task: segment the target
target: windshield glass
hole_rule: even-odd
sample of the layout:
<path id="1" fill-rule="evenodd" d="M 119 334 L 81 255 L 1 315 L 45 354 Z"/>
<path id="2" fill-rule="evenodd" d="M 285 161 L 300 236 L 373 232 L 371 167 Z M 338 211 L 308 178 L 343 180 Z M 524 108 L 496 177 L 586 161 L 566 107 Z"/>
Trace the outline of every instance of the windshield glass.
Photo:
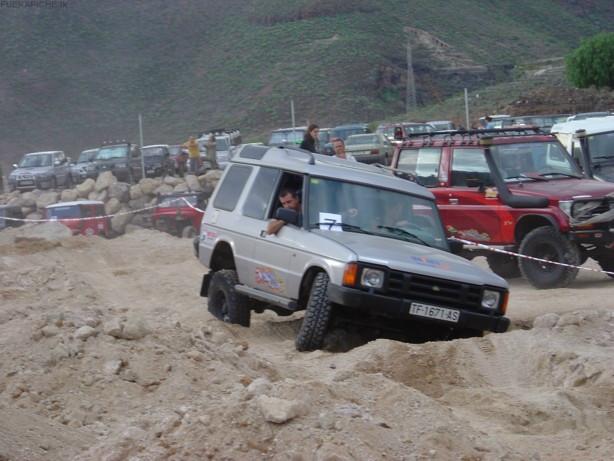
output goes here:
<path id="1" fill-rule="evenodd" d="M 23 167 L 27 168 L 32 167 L 46 167 L 52 165 L 52 154 L 38 154 L 34 155 L 27 155 L 20 161 L 19 167 Z"/>
<path id="2" fill-rule="evenodd" d="M 47 214 L 48 218 L 64 219 L 67 218 L 80 218 L 80 206 L 60 206 L 47 209 Z"/>
<path id="3" fill-rule="evenodd" d="M 343 139 L 344 141 L 350 136 L 356 134 L 361 134 L 366 132 L 366 129 L 361 127 L 355 127 L 351 128 L 335 128 L 333 131 L 334 136 Z"/>
<path id="4" fill-rule="evenodd" d="M 277 144 L 289 144 L 287 143 L 301 144 L 305 131 L 299 129 L 292 131 L 278 131 L 272 132 L 269 142 L 270 145 Z"/>
<path id="5" fill-rule="evenodd" d="M 219 137 L 221 138 L 216 138 L 216 150 L 219 151 L 225 151 L 229 150 L 229 139 L 224 137 Z"/>
<path id="6" fill-rule="evenodd" d="M 128 156 L 128 146 L 111 146 L 105 147 L 100 148 L 96 157 L 97 160 L 105 160 L 117 158 L 124 158 Z"/>
<path id="7" fill-rule="evenodd" d="M 575 163 L 559 143 L 553 141 L 495 145 L 490 148 L 494 160 L 500 171 L 503 178 L 516 180 L 523 177 L 540 176 L 559 179 L 568 176 L 582 176 Z"/>
<path id="8" fill-rule="evenodd" d="M 433 127 L 431 125 L 425 124 L 404 124 L 403 127 L 406 133 L 425 133 L 433 131 Z"/>
<path id="9" fill-rule="evenodd" d="M 378 140 L 376 135 L 351 135 L 346 141 L 346 145 L 350 146 L 350 145 L 373 144 L 377 144 Z"/>
<path id="10" fill-rule="evenodd" d="M 87 150 L 80 153 L 77 163 L 83 163 L 88 162 L 94 159 L 98 151 L 99 150 L 96 149 L 92 150 Z"/>
<path id="11" fill-rule="evenodd" d="M 447 244 L 437 209 L 434 202 L 420 197 L 375 187 L 322 178 L 311 178 L 310 182 L 308 207 L 309 211 L 309 227 L 329 231 L 366 233 L 394 239 L 402 240 L 447 250 Z"/>
<path id="12" fill-rule="evenodd" d="M 379 126 L 376 131 L 390 138 L 394 138 L 394 134 L 395 126 L 393 125 L 389 125 L 385 126 Z"/>
<path id="13" fill-rule="evenodd" d="M 197 203 L 197 195 L 191 195 L 189 196 L 176 197 L 172 197 L 166 196 L 168 197 L 161 196 L 159 199 L 159 204 L 158 206 L 163 208 L 170 207 L 184 207 L 188 206 L 185 200 L 186 200 L 191 204 L 195 206 Z"/>
<path id="14" fill-rule="evenodd" d="M 591 161 L 598 162 L 596 163 L 614 160 L 614 132 L 607 133 L 601 133 L 588 136 L 588 146 L 591 158 Z"/>
<path id="15" fill-rule="evenodd" d="M 163 147 L 148 147 L 146 148 L 142 148 L 141 150 L 143 155 L 146 156 L 161 156 L 165 154 L 167 150 Z"/>

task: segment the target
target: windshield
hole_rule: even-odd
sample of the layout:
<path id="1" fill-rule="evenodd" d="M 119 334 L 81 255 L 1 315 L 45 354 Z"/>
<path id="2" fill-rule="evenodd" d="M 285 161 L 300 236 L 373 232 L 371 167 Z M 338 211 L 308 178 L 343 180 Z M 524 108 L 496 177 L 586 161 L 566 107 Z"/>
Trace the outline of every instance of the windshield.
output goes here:
<path id="1" fill-rule="evenodd" d="M 167 153 L 166 149 L 163 147 L 149 147 L 147 148 L 142 148 L 141 150 L 143 155 L 146 156 L 162 156 Z"/>
<path id="2" fill-rule="evenodd" d="M 610 132 L 606 133 L 601 133 L 588 136 L 588 146 L 592 162 L 600 163 L 614 160 L 614 132 Z"/>
<path id="3" fill-rule="evenodd" d="M 104 147 L 100 148 L 96 157 L 97 160 L 105 160 L 117 158 L 124 158 L 128 156 L 128 146 L 112 146 L 108 147 Z"/>
<path id="4" fill-rule="evenodd" d="M 159 199 L 159 204 L 158 206 L 163 208 L 170 207 L 184 207 L 189 206 L 186 204 L 186 200 L 192 205 L 196 206 L 198 197 L 195 195 L 190 195 L 188 196 L 176 197 L 172 197 L 166 196 L 168 197 L 161 196 Z"/>
<path id="5" fill-rule="evenodd" d="M 229 139 L 224 137 L 225 138 L 216 138 L 216 151 L 225 151 L 229 150 Z"/>
<path id="6" fill-rule="evenodd" d="M 305 131 L 300 129 L 292 131 L 276 131 L 272 132 L 269 142 L 269 145 L 280 144 L 289 144 L 287 143 L 301 144 Z"/>
<path id="7" fill-rule="evenodd" d="M 333 133 L 335 137 L 339 137 L 345 141 L 349 136 L 356 134 L 361 134 L 366 132 L 366 129 L 362 127 L 354 127 L 352 128 L 336 128 L 332 130 Z"/>
<path id="8" fill-rule="evenodd" d="M 433 131 L 433 127 L 431 125 L 425 124 L 404 124 L 403 127 L 406 133 L 425 133 Z"/>
<path id="9" fill-rule="evenodd" d="M 351 146 L 351 145 L 372 144 L 378 144 L 378 139 L 376 135 L 351 135 L 346 141 L 346 145 Z"/>
<path id="10" fill-rule="evenodd" d="M 92 150 L 87 150 L 80 153 L 77 163 L 85 163 L 91 161 L 95 158 L 98 151 L 99 150 L 96 149 Z"/>
<path id="11" fill-rule="evenodd" d="M 581 177 L 581 173 L 573 160 L 559 143 L 554 142 L 538 142 L 494 145 L 490 149 L 493 158 L 501 173 L 503 179 L 515 180 L 537 176 L 547 178 Z"/>
<path id="12" fill-rule="evenodd" d="M 447 122 L 444 121 L 440 122 L 429 122 L 429 125 L 431 125 L 435 131 L 452 130 L 454 130 L 454 124 L 451 122 Z"/>
<path id="13" fill-rule="evenodd" d="M 47 217 L 50 218 L 62 219 L 69 218 L 80 218 L 80 206 L 57 206 L 59 207 L 47 208 Z"/>
<path id="14" fill-rule="evenodd" d="M 27 155 L 23 158 L 19 164 L 19 167 L 23 167 L 27 168 L 32 167 L 46 167 L 52 165 L 52 154 L 37 154 L 35 155 Z"/>
<path id="15" fill-rule="evenodd" d="M 330 140 L 330 130 L 320 130 L 319 133 L 319 140 L 321 144 L 324 144 L 329 142 Z"/>
<path id="16" fill-rule="evenodd" d="M 310 182 L 308 207 L 309 211 L 309 227 L 329 231 L 368 233 L 388 238 L 402 240 L 447 250 L 447 244 L 435 202 L 420 197 L 375 187 L 322 178 L 311 178 Z"/>
<path id="17" fill-rule="evenodd" d="M 394 125 L 390 125 L 388 126 L 379 126 L 376 131 L 381 134 L 390 138 L 394 138 L 394 133 L 395 127 Z"/>

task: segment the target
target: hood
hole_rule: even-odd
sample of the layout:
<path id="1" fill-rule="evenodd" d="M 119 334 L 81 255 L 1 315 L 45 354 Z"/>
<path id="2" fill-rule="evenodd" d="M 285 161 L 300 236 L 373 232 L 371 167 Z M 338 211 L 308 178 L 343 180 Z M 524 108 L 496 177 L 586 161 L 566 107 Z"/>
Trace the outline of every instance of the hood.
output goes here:
<path id="1" fill-rule="evenodd" d="M 521 183 L 508 183 L 508 187 L 511 192 L 516 195 L 524 195 L 543 196 L 547 197 L 551 200 L 570 200 L 575 196 L 588 196 L 597 198 L 601 198 L 614 192 L 614 185 L 606 182 L 603 182 L 592 179 L 557 179 L 545 181 L 528 181 Z"/>
<path id="2" fill-rule="evenodd" d="M 355 253 L 359 262 L 370 263 L 385 266 L 391 269 L 446 279 L 477 285 L 488 285 L 507 288 L 508 286 L 506 281 L 490 271 L 480 268 L 466 259 L 448 252 L 426 246 L 389 238 L 351 232 L 341 232 L 321 230 L 317 229 L 312 231 L 343 245 Z"/>
<path id="3" fill-rule="evenodd" d="M 20 167 L 16 169 L 11 172 L 11 175 L 17 175 L 30 174 L 34 175 L 42 173 L 46 173 L 53 167 L 49 166 L 44 166 L 46 167 L 30 167 L 28 168 Z"/>
<path id="4" fill-rule="evenodd" d="M 143 160 L 144 164 L 159 164 L 161 163 L 163 158 L 162 155 L 148 155 L 143 157 Z"/>

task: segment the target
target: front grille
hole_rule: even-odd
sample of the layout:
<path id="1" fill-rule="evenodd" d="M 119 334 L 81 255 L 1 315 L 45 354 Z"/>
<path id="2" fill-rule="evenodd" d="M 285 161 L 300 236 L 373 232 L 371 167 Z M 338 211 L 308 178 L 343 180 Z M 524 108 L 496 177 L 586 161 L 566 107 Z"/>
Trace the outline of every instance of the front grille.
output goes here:
<path id="1" fill-rule="evenodd" d="M 405 298 L 415 301 L 444 306 L 450 306 L 460 308 L 477 309 L 481 309 L 482 287 L 465 283 L 457 282 L 420 275 L 413 274 L 396 271 L 390 271 L 388 275 L 386 290 L 387 294 L 397 297 Z"/>
<path id="2" fill-rule="evenodd" d="M 580 221 L 582 220 L 586 220 L 610 211 L 610 210 L 614 210 L 614 200 L 604 198 L 603 200 L 575 201 L 573 205 L 572 212 L 573 218 Z"/>

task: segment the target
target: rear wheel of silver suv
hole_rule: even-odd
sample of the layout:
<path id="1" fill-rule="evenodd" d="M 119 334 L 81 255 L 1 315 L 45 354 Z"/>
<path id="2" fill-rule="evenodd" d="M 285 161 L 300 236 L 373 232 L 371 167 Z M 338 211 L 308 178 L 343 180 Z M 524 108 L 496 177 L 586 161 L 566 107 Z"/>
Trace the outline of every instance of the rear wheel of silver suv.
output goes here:
<path id="1" fill-rule="evenodd" d="M 331 304 L 328 298 L 327 290 L 329 281 L 328 275 L 324 272 L 320 272 L 316 276 L 311 287 L 309 298 L 304 317 L 295 342 L 296 349 L 300 351 L 309 351 L 319 349 L 323 346 L 325 336 L 327 332 L 332 310 Z"/>
<path id="2" fill-rule="evenodd" d="M 573 266 L 580 266 L 581 256 L 578 246 L 562 235 L 554 228 L 550 226 L 543 226 L 533 230 L 526 235 L 520 245 L 520 253 L 547 261 L 552 261 L 567 264 Z M 567 267 L 555 264 L 550 264 L 546 262 L 536 261 L 525 258 L 520 258 L 519 265 L 523 275 L 535 288 L 542 289 L 564 287 L 570 284 L 576 277 L 579 270 L 577 267 Z"/>
<path id="3" fill-rule="evenodd" d="M 223 269 L 215 272 L 211 279 L 208 291 L 208 310 L 213 315 L 224 322 L 238 324 L 246 327 L 250 327 L 250 311 L 246 297 L 238 293 L 235 288 L 238 283 L 238 278 L 235 270 Z"/>

